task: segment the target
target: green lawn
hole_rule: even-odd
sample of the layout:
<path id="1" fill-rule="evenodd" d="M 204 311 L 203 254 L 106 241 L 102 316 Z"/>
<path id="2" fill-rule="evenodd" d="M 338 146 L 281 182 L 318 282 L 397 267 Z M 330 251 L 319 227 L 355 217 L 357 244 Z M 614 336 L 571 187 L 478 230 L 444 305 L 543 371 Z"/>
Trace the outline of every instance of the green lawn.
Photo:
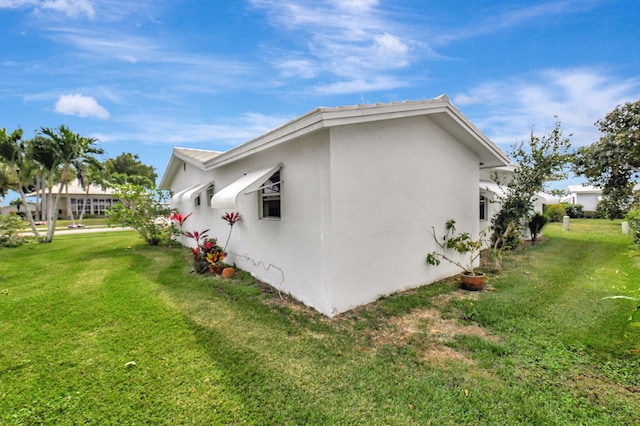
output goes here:
<path id="1" fill-rule="evenodd" d="M 575 220 L 569 233 L 556 224 L 549 225 L 540 244 L 506 256 L 503 274 L 489 277 L 490 290 L 479 293 L 461 292 L 453 279 L 398 295 L 330 320 L 260 285 L 245 273 L 228 280 L 190 274 L 189 253 L 184 249 L 145 246 L 133 232 L 55 236 L 54 242 L 0 250 L 0 424 L 322 424 L 396 424 L 400 425 L 517 424 L 636 424 L 640 418 L 640 333 L 631 331 L 623 338 L 621 327 L 634 305 L 625 300 L 602 300 L 613 294 L 637 295 L 640 284 L 640 254 L 631 247 L 631 237 L 621 235 L 619 222 Z"/>

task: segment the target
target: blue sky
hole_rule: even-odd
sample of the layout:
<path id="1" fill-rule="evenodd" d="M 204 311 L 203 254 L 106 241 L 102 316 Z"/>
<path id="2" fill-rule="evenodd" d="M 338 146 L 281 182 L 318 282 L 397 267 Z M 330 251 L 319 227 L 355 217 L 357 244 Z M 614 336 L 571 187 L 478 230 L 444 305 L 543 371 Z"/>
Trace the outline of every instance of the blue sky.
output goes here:
<path id="1" fill-rule="evenodd" d="M 640 99 L 640 2 L 636 0 L 479 1 L 389 0 L 0 0 L 0 126 L 10 131 L 20 127 L 29 139 L 39 127 L 69 126 L 74 132 L 98 138 L 110 158 L 129 151 L 163 174 L 174 146 L 225 151 L 316 107 L 427 99 L 446 93 L 470 120 L 503 149 L 528 138 L 532 129 L 540 135 L 552 129 L 556 115 L 575 146 L 588 145 L 599 138 L 593 123 L 619 104 Z"/>

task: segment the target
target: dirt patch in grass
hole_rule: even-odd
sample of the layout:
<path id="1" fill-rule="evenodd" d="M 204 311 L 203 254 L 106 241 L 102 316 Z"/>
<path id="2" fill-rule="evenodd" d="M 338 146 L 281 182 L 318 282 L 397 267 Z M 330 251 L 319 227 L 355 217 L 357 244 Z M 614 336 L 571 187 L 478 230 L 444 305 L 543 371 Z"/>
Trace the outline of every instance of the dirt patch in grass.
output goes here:
<path id="1" fill-rule="evenodd" d="M 462 335 L 473 336 L 492 341 L 498 341 L 496 337 L 490 334 L 483 328 L 474 324 L 462 324 L 456 319 L 443 318 L 440 309 L 452 300 L 475 300 L 479 297 L 477 293 L 457 291 L 433 297 L 432 303 L 437 307 L 417 309 L 410 313 L 390 320 L 390 324 L 395 329 L 390 340 L 395 341 L 396 344 L 402 345 L 416 337 L 424 339 L 428 344 L 427 348 L 421 352 L 422 358 L 429 363 L 438 365 L 443 364 L 450 360 L 474 364 L 465 354 L 448 347 L 447 343 L 455 340 L 457 336 Z"/>
<path id="2" fill-rule="evenodd" d="M 285 307 L 293 312 L 317 315 L 320 321 L 331 324 L 335 328 L 363 337 L 367 344 L 363 351 L 376 350 L 385 345 L 391 345 L 401 347 L 412 345 L 419 348 L 420 357 L 431 365 L 444 365 L 449 361 L 463 362 L 472 365 L 473 361 L 467 355 L 446 345 L 461 335 L 473 336 L 492 341 L 499 341 L 497 337 L 492 335 L 479 325 L 462 323 L 456 319 L 443 317 L 441 310 L 452 301 L 467 301 L 471 303 L 479 298 L 480 293 L 458 290 L 434 296 L 430 299 L 430 306 L 415 309 L 401 316 L 393 316 L 386 318 L 379 310 L 380 301 L 373 302 L 332 318 L 326 318 L 288 295 L 277 291 L 268 285 L 260 283 L 264 294 L 269 294 L 264 303 L 273 306 Z M 355 325 L 367 322 L 367 318 L 376 318 L 363 328 Z"/>

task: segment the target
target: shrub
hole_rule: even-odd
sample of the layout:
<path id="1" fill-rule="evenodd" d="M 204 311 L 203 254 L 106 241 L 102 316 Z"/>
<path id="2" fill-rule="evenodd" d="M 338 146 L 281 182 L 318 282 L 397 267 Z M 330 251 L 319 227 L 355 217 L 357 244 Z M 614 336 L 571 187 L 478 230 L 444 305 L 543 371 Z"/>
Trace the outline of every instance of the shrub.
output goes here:
<path id="1" fill-rule="evenodd" d="M 632 233 L 634 245 L 640 246 L 640 209 L 633 209 L 627 213 L 626 218 L 629 224 L 630 229 Z"/>
<path id="2" fill-rule="evenodd" d="M 577 204 L 564 203 L 562 204 L 564 207 L 567 215 L 571 218 L 580 218 L 584 217 L 583 205 Z"/>
<path id="3" fill-rule="evenodd" d="M 168 217 L 170 209 L 165 206 L 169 199 L 169 192 L 155 188 L 146 188 L 139 185 L 126 184 L 115 186 L 115 195 L 120 201 L 106 211 L 107 219 L 109 225 L 129 226 L 136 230 L 141 237 L 150 245 L 171 243 L 170 225 L 164 220 L 158 220 Z"/>
<path id="4" fill-rule="evenodd" d="M 537 213 L 531 217 L 528 224 L 531 235 L 531 242 L 535 242 L 542 229 L 546 224 L 549 220 L 544 214 Z"/>
<path id="5" fill-rule="evenodd" d="M 18 215 L 14 213 L 10 213 L 12 214 L 0 216 L 0 247 L 17 247 L 27 242 L 28 238 L 23 236 L 21 233 L 23 231 L 24 225 L 23 219 Z"/>
<path id="6" fill-rule="evenodd" d="M 552 222 L 561 222 L 566 214 L 565 207 L 561 204 L 552 204 L 550 205 L 545 205 L 544 212 L 548 218 Z"/>

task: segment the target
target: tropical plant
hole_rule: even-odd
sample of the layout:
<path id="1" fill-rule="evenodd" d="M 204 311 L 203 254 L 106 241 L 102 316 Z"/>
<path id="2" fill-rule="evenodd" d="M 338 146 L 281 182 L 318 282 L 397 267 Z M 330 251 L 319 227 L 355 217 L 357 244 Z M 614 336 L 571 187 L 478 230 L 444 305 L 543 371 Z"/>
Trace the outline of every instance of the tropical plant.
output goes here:
<path id="1" fill-rule="evenodd" d="M 510 153 L 511 158 L 518 164 L 512 176 L 505 179 L 500 177 L 496 172 L 491 178 L 502 187 L 506 195 L 501 200 L 501 209 L 492 219 L 493 234 L 492 239 L 493 243 L 504 237 L 506 229 L 511 227 L 512 231 L 505 240 L 508 247 L 514 248 L 519 244 L 521 231 L 533 209 L 533 199 L 537 193 L 543 190 L 546 182 L 553 180 L 560 180 L 565 178 L 567 174 L 567 165 L 572 157 L 570 150 L 570 141 L 568 137 L 563 137 L 560 121 L 556 120 L 554 128 L 549 134 L 538 138 L 532 130 L 528 143 L 522 142 L 514 146 Z"/>
<path id="2" fill-rule="evenodd" d="M 184 235 L 184 231 L 183 228 L 184 224 L 188 218 L 193 214 L 191 213 L 184 215 L 182 212 L 172 211 L 168 217 L 171 223 L 171 234 L 172 238 Z"/>
<path id="3" fill-rule="evenodd" d="M 220 218 L 222 219 L 227 222 L 227 223 L 230 227 L 227 239 L 225 243 L 224 250 L 226 251 L 227 246 L 230 238 L 233 227 L 237 222 L 241 220 L 240 214 L 237 212 L 225 212 L 225 214 Z"/>
<path id="4" fill-rule="evenodd" d="M 6 215 L 0 215 L 0 247 L 17 247 L 27 242 L 29 239 L 22 234 L 24 226 L 22 218 L 14 213 Z"/>
<path id="5" fill-rule="evenodd" d="M 182 233 L 187 237 L 193 239 L 195 242 L 195 246 L 190 248 L 193 255 L 194 267 L 194 271 L 198 273 L 202 273 L 206 271 L 209 265 L 221 266 L 226 254 L 223 248 L 217 245 L 217 240 L 214 238 L 207 238 L 209 229 L 202 231 L 189 231 Z"/>
<path id="6" fill-rule="evenodd" d="M 22 142 L 23 131 L 18 129 L 9 134 L 4 128 L 0 130 L 0 162 L 5 165 L 5 171 L 9 174 L 6 178 L 14 184 L 14 188 L 19 195 L 25 210 L 25 214 L 31 229 L 36 239 L 40 240 L 39 232 L 36 226 L 35 221 L 26 197 L 26 190 L 25 177 L 27 173 L 32 167 L 32 163 L 27 153 L 24 142 Z"/>
<path id="7" fill-rule="evenodd" d="M 550 220 L 544 215 L 539 213 L 535 213 L 529 220 L 528 225 L 531 237 L 532 244 L 533 242 L 534 244 L 536 240 L 542 229 L 547 223 Z"/>
<path id="8" fill-rule="evenodd" d="M 33 160 L 41 166 L 47 184 L 46 205 L 47 232 L 45 242 L 52 242 L 58 216 L 58 206 L 61 195 L 69 180 L 73 165 L 81 164 L 90 161 L 97 161 L 94 156 L 103 154 L 103 150 L 95 146 L 97 139 L 82 136 L 72 132 L 67 126 L 61 125 L 57 129 L 41 128 L 38 135 L 30 143 L 30 152 Z M 59 183 L 57 195 L 53 193 L 54 183 Z"/>
<path id="9" fill-rule="evenodd" d="M 580 218 L 584 217 L 584 206 L 580 204 L 562 203 L 562 205 L 564 208 L 567 216 L 571 218 Z"/>
<path id="10" fill-rule="evenodd" d="M 431 265 L 437 266 L 444 260 L 462 269 L 465 274 L 470 275 L 476 275 L 475 270 L 479 262 L 481 251 L 486 245 L 485 238 L 486 229 L 482 231 L 478 239 L 474 240 L 469 232 L 465 232 L 456 234 L 455 220 L 451 219 L 446 222 L 446 232 L 442 239 L 438 239 L 435 229 L 432 225 L 432 233 L 436 244 L 440 247 L 441 251 L 434 251 L 428 254 L 426 258 L 426 262 Z M 454 257 L 449 253 L 453 251 L 462 256 Z"/>
<path id="11" fill-rule="evenodd" d="M 107 220 L 110 225 L 117 225 L 134 228 L 149 245 L 156 245 L 170 242 L 170 235 L 169 228 L 163 220 L 158 219 L 167 217 L 170 211 L 168 207 L 169 197 L 169 192 L 155 188 L 146 188 L 140 185 L 127 184 L 116 186 L 114 196 L 120 201 L 106 211 Z"/>

